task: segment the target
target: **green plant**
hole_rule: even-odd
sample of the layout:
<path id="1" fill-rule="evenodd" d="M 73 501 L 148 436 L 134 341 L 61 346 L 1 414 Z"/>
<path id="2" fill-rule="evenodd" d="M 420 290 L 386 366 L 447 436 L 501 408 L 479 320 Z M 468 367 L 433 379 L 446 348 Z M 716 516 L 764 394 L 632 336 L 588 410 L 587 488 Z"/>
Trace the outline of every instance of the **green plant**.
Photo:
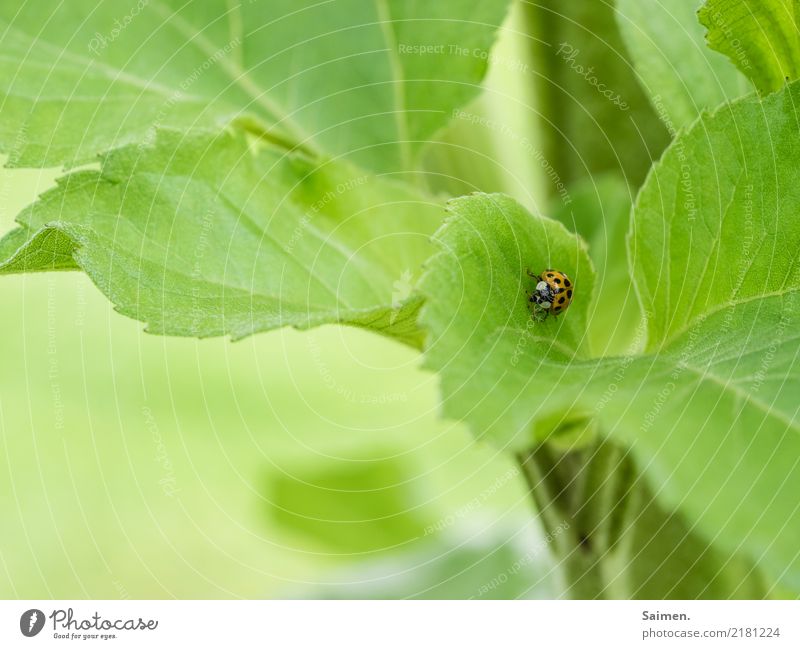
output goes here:
<path id="1" fill-rule="evenodd" d="M 121 313 L 145 322 L 149 332 L 168 335 L 240 337 L 288 325 L 303 329 L 332 322 L 366 328 L 422 350 L 425 367 L 439 374 L 444 416 L 466 421 L 476 436 L 517 457 L 573 597 L 758 597 L 800 592 L 799 513 L 795 494 L 800 474 L 797 343 L 800 231 L 796 221 L 800 199 L 797 30 L 793 2 L 762 3 L 742 21 L 740 4 L 709 0 L 696 20 L 694 2 L 681 0 L 667 16 L 660 2 L 619 0 L 617 9 L 576 4 L 561 16 L 552 2 L 514 7 L 518 60 L 544 76 L 530 81 L 540 119 L 506 129 L 478 93 L 490 59 L 500 68 L 509 61 L 490 50 L 510 3 L 379 1 L 368 7 L 352 2 L 144 3 L 121 21 L 118 3 L 79 0 L 45 20 L 29 3 L 6 2 L 0 12 L 4 35 L 0 48 L 15 71 L 0 82 L 0 148 L 11 166 L 66 166 L 58 185 L 19 215 L 19 226 L 0 242 L 0 273 L 83 269 Z M 525 300 L 526 268 L 561 268 L 577 282 L 576 297 L 567 314 L 533 323 Z M 513 141 L 547 190 L 528 195 L 493 165 L 491 153 Z M 466 168 L 455 184 L 516 193 L 476 193 L 446 200 L 459 169 Z M 587 121 L 602 124 L 600 140 L 583 139 Z M 711 44 L 740 68 L 704 46 L 704 24 Z M 565 88 L 578 100 L 564 107 L 559 92 Z M 601 52 L 595 45 L 607 35 L 615 46 Z M 600 86 L 629 99 L 612 103 Z M 493 133 L 488 142 L 473 134 L 480 127 Z M 624 42 L 637 74 L 618 50 Z M 747 76 L 761 95 L 747 95 Z"/>

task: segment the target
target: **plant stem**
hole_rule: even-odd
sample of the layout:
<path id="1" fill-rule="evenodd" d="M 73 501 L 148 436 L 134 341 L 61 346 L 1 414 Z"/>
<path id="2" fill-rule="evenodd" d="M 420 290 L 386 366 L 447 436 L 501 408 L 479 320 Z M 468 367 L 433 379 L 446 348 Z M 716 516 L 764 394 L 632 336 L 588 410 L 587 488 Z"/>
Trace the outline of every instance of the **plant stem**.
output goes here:
<path id="1" fill-rule="evenodd" d="M 598 441 L 578 449 L 561 450 L 546 442 L 539 444 L 527 453 L 519 454 L 517 458 L 527 482 L 547 537 L 553 539 L 551 547 L 561 571 L 564 596 L 574 599 L 622 598 L 627 596 L 624 574 L 628 549 L 622 539 L 631 509 L 631 486 L 636 478 L 632 463 L 622 449 L 605 441 Z"/>

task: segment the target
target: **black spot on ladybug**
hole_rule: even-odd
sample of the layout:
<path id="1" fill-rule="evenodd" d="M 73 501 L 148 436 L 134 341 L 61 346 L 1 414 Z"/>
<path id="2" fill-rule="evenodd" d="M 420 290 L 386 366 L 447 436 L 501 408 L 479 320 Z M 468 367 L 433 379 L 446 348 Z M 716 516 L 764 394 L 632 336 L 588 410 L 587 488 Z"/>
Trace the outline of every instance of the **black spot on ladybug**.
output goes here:
<path id="1" fill-rule="evenodd" d="M 560 306 L 556 306 L 554 309 L 555 312 L 557 312 L 561 310 L 561 307 Z"/>
<path id="2" fill-rule="evenodd" d="M 565 300 L 565 299 L 563 296 L 558 300 L 559 304 L 563 304 Z"/>
<path id="3" fill-rule="evenodd" d="M 560 284 L 561 283 L 561 279 L 559 278 L 555 278 L 554 281 L 556 284 Z"/>
<path id="4" fill-rule="evenodd" d="M 568 290 L 567 292 L 567 296 L 570 300 L 572 297 L 572 290 Z"/>
<path id="5" fill-rule="evenodd" d="M 546 276 L 550 278 L 554 277 L 553 273 L 546 273 Z"/>
<path id="6" fill-rule="evenodd" d="M 570 287 L 571 285 L 571 283 L 569 279 L 565 278 L 564 283 L 564 284 L 566 287 Z"/>

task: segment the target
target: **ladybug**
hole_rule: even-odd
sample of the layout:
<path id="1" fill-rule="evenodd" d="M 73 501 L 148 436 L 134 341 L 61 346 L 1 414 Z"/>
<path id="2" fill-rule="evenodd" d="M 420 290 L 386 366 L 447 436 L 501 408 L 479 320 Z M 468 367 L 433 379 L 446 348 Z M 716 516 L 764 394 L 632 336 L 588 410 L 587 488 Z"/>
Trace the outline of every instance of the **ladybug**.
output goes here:
<path id="1" fill-rule="evenodd" d="M 557 316 L 568 308 L 571 302 L 575 288 L 573 283 L 564 272 L 553 269 L 545 269 L 541 276 L 533 274 L 530 270 L 526 271 L 529 276 L 538 281 L 532 293 L 528 293 L 529 301 L 533 306 L 534 316 L 542 316 L 543 320 L 550 314 Z"/>

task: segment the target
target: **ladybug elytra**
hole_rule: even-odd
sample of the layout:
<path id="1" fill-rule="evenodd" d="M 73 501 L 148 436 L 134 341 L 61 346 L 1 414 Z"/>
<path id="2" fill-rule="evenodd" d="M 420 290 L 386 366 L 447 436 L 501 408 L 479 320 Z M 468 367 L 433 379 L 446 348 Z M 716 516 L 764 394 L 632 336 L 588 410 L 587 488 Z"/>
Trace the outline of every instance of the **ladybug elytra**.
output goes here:
<path id="1" fill-rule="evenodd" d="M 528 294 L 529 300 L 534 310 L 534 315 L 543 315 L 544 319 L 550 314 L 557 316 L 568 308 L 572 300 L 575 288 L 573 283 L 565 273 L 554 269 L 545 269 L 541 275 L 532 274 L 528 269 L 527 274 L 536 280 L 537 282 L 532 292 Z"/>

